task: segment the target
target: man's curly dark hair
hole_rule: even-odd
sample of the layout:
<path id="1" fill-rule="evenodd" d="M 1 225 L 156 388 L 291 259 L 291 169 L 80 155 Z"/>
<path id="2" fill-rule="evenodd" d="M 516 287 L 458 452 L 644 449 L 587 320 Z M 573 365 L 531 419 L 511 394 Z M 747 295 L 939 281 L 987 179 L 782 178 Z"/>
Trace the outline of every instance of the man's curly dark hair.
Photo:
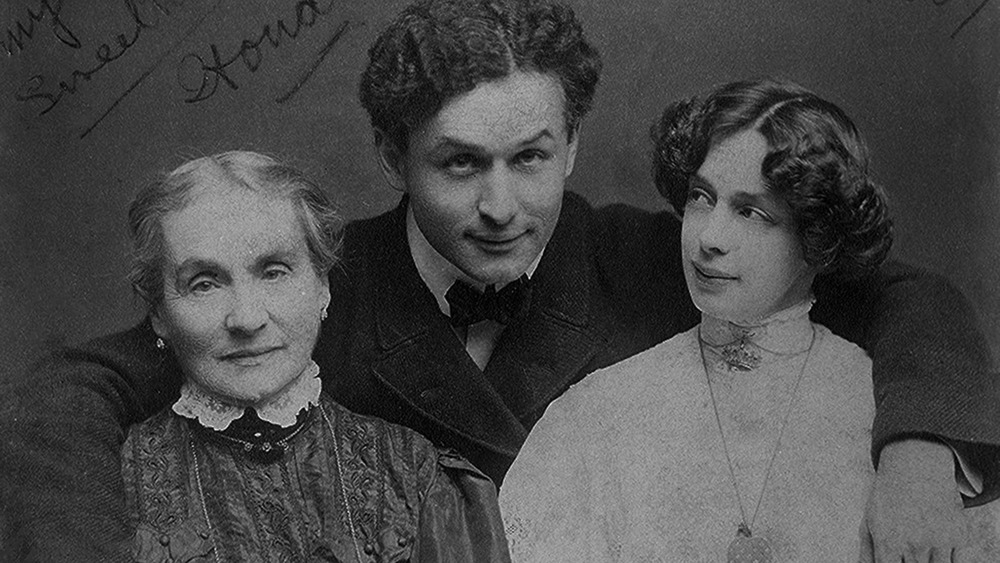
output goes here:
<path id="1" fill-rule="evenodd" d="M 870 178 L 868 150 L 853 122 L 839 107 L 794 83 L 770 79 L 728 83 L 719 87 L 703 98 L 691 98 L 669 105 L 650 131 L 654 145 L 653 174 L 656 188 L 681 215 L 688 197 L 690 178 L 699 170 L 711 148 L 738 132 L 755 129 L 767 140 L 768 151 L 761 165 L 761 173 L 766 187 L 781 198 L 790 208 L 807 264 L 819 267 L 821 276 L 854 279 L 870 274 L 885 260 L 892 243 L 892 222 L 889 216 L 885 192 Z"/>
<path id="2" fill-rule="evenodd" d="M 564 113 L 567 132 L 571 140 L 580 121 L 590 108 L 600 73 L 601 63 L 597 50 L 584 39 L 582 28 L 570 7 L 541 0 L 422 0 L 407 7 L 377 38 L 369 51 L 369 61 L 360 81 L 360 101 L 369 114 L 373 128 L 401 151 L 405 151 L 410 133 L 434 115 L 447 100 L 474 89 L 478 84 L 501 79 L 516 71 L 537 72 L 553 76 L 559 80 L 564 94 Z"/>

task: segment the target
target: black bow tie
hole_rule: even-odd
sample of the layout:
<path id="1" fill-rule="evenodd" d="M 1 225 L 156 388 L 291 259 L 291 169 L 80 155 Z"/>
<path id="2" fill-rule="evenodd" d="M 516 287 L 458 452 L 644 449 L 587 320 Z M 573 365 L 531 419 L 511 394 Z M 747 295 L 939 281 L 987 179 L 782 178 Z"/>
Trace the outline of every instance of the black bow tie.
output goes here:
<path id="1" fill-rule="evenodd" d="M 467 283 L 461 280 L 456 281 L 447 292 L 445 297 L 451 308 L 451 325 L 457 327 L 468 326 L 484 320 L 492 320 L 506 325 L 512 320 L 523 317 L 526 313 L 530 303 L 531 289 L 527 274 L 506 285 L 498 293 L 493 285 L 488 286 L 484 292 L 480 292 Z"/>

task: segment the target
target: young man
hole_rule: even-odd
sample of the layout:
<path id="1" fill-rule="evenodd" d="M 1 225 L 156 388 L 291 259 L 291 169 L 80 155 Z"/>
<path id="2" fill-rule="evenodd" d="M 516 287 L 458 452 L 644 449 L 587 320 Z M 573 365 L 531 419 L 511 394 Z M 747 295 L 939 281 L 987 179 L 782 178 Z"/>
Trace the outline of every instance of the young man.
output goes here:
<path id="1" fill-rule="evenodd" d="M 529 0 L 429 0 L 409 6 L 377 39 L 361 82 L 361 102 L 370 115 L 381 164 L 389 182 L 404 194 L 396 210 L 346 227 L 342 261 L 331 274 L 331 306 L 315 354 L 328 392 L 345 406 L 412 427 L 438 443 L 455 448 L 500 484 L 522 442 L 549 402 L 587 374 L 643 350 L 698 322 L 688 296 L 679 259 L 679 224 L 669 213 L 649 213 L 623 206 L 596 209 L 563 188 L 576 160 L 580 121 L 590 107 L 601 65 L 570 8 Z M 157 350 L 149 325 L 144 325 L 63 352 L 17 383 L 0 414 L 4 503 L 17 536 L 29 538 L 31 552 L 51 560 L 107 543 L 125 535 L 118 452 L 126 427 L 169 405 L 180 384 L 170 349 Z M 866 348 L 873 357 L 878 408 L 872 452 L 911 436 L 932 436 L 959 446 L 1000 443 L 1000 428 L 983 420 L 996 398 L 989 376 L 990 359 L 964 299 L 942 281 L 896 263 L 864 283 L 820 288 L 814 319 Z M 934 449 L 945 460 L 937 465 L 952 471 L 950 452 Z M 986 463 L 989 490 L 997 473 Z M 900 495 L 888 494 L 889 513 Z"/>

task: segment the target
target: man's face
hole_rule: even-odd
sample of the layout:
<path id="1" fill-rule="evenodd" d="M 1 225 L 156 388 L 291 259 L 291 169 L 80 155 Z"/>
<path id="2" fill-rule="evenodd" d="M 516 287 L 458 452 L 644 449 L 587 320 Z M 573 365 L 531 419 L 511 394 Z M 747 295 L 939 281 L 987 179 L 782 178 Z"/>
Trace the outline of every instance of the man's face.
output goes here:
<path id="1" fill-rule="evenodd" d="M 401 157 L 397 168 L 418 228 L 436 250 L 469 277 L 485 284 L 503 284 L 523 274 L 548 242 L 559 217 L 565 178 L 571 173 L 576 153 L 576 137 L 569 143 L 563 113 L 563 91 L 558 80 L 545 74 L 516 72 L 501 80 L 479 84 L 474 90 L 447 101 L 438 113 L 410 135 L 407 152 Z"/>

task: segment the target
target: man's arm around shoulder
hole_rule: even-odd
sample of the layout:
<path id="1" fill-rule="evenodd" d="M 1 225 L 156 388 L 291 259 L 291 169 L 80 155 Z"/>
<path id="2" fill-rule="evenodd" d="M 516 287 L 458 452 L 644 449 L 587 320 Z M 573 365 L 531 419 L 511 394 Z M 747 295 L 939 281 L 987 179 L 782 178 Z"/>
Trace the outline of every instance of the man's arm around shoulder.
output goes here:
<path id="1" fill-rule="evenodd" d="M 47 561 L 110 560 L 116 543 L 127 539 L 124 495 L 120 469 L 120 449 L 128 426 L 156 412 L 176 396 L 180 374 L 168 353 L 155 349 L 155 336 L 147 322 L 127 331 L 53 353 L 24 374 L 10 374 L 0 401 L 0 492 L 7 530 L 3 539 L 21 552 L 17 559 Z"/>

